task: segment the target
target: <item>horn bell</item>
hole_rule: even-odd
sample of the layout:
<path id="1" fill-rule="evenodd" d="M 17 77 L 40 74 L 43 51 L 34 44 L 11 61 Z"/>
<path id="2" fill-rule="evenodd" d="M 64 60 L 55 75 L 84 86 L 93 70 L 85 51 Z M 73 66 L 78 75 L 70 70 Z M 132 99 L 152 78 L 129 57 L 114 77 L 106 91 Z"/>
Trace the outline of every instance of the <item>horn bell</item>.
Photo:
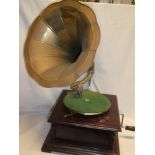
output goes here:
<path id="1" fill-rule="evenodd" d="M 36 82 L 45 87 L 61 87 L 69 85 L 75 81 L 84 73 L 89 69 L 93 62 L 97 47 L 99 43 L 100 37 L 100 32 L 95 15 L 92 10 L 88 7 L 76 1 L 67 0 L 52 4 L 42 11 L 42 12 L 34 21 L 29 29 L 25 44 L 24 51 L 24 55 L 26 67 L 29 74 Z"/>

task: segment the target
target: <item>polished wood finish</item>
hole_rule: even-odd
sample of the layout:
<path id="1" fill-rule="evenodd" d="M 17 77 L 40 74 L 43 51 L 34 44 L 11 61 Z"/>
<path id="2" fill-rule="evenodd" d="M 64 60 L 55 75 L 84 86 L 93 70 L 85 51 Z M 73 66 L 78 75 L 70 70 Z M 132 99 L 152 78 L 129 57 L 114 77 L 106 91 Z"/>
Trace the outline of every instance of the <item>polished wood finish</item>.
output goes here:
<path id="1" fill-rule="evenodd" d="M 89 117 L 87 116 L 78 115 L 78 117 L 74 116 L 65 118 L 64 116 L 70 113 L 70 111 L 66 108 L 63 105 L 63 99 L 67 92 L 68 91 L 64 90 L 61 95 L 57 102 L 56 107 L 55 105 L 54 111 L 50 117 L 49 116 L 48 122 L 55 123 L 57 123 L 67 125 L 73 125 L 81 127 L 96 128 L 94 129 L 108 130 L 106 129 L 113 131 L 121 131 L 121 129 L 119 117 L 118 106 L 117 101 L 117 97 L 114 95 L 105 95 L 110 101 L 112 105 L 110 110 L 102 115 Z"/>
<path id="2" fill-rule="evenodd" d="M 63 103 L 63 99 L 67 92 L 67 90 L 64 90 L 57 101 L 56 105 L 54 107 L 51 111 L 51 114 L 48 120 L 49 123 L 51 123 L 51 128 L 49 133 L 43 145 L 42 150 L 44 152 L 60 152 L 78 155 L 84 154 L 93 155 L 91 154 L 114 155 L 119 155 L 119 153 L 118 132 L 121 131 L 117 101 L 117 97 L 113 95 L 106 95 L 110 101 L 111 101 L 112 105 L 111 109 L 107 112 L 101 115 L 90 117 L 83 116 L 79 115 L 75 115 L 66 117 L 63 117 L 70 113 L 64 106 Z"/>

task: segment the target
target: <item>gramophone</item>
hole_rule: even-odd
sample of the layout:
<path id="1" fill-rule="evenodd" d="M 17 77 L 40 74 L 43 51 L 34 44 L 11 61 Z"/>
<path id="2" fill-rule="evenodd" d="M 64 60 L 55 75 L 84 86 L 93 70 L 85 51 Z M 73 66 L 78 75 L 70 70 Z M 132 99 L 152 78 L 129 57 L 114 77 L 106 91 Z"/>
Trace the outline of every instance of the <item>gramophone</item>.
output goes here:
<path id="1" fill-rule="evenodd" d="M 29 30 L 25 44 L 24 53 L 25 62 L 27 70 L 30 76 L 40 85 L 48 88 L 70 86 L 71 90 L 64 90 L 61 94 L 55 105 L 51 110 L 48 122 L 51 123 L 51 128 L 42 148 L 42 152 L 50 152 L 54 151 L 75 154 L 94 154 L 115 155 L 119 155 L 118 135 L 117 132 L 121 130 L 116 96 L 112 95 L 105 95 L 87 89 L 83 89 L 83 84 L 90 81 L 94 71 L 94 59 L 100 38 L 100 31 L 95 14 L 89 7 L 74 0 L 63 0 L 63 1 L 52 4 L 43 10 L 39 16 L 33 22 Z M 86 75 L 82 79 L 78 79 L 84 74 Z"/>

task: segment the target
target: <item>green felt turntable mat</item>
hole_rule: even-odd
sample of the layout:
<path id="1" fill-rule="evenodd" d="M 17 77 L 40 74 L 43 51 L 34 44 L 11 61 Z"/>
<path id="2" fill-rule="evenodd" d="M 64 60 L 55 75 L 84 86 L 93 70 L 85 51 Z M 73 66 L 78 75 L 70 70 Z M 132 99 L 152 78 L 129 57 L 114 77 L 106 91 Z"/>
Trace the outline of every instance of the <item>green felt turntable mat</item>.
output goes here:
<path id="1" fill-rule="evenodd" d="M 111 104 L 108 98 L 105 96 L 97 92 L 95 92 L 88 90 L 84 90 L 82 93 L 81 97 L 78 96 L 76 92 L 68 92 L 66 96 L 64 98 L 64 105 L 70 110 L 76 113 L 82 114 L 85 115 L 95 115 L 103 113 L 109 110 L 111 106 Z"/>

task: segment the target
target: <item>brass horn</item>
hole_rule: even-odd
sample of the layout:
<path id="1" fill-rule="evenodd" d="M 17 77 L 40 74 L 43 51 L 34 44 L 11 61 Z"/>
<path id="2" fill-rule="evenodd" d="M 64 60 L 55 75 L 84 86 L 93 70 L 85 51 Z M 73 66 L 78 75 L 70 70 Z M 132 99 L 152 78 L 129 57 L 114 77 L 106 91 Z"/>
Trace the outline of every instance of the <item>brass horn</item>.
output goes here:
<path id="1" fill-rule="evenodd" d="M 27 38 L 25 44 L 24 55 L 26 67 L 29 74 L 33 79 L 41 85 L 45 87 L 59 87 L 71 85 L 73 83 L 84 73 L 92 66 L 97 47 L 99 43 L 100 37 L 100 32 L 95 15 L 92 10 L 88 7 L 76 1 L 70 0 L 66 0 L 52 4 L 43 10 L 39 16 L 35 19 L 30 28 L 28 32 Z"/>
<path id="2" fill-rule="evenodd" d="M 85 115 L 95 115 L 100 114 L 107 111 L 111 106 L 110 101 L 104 96 L 99 93 L 88 90 L 83 90 L 82 85 L 89 80 L 90 80 L 93 74 L 93 62 L 97 47 L 99 43 L 100 37 L 100 32 L 99 27 L 97 23 L 96 17 L 92 10 L 87 6 L 82 4 L 77 1 L 69 0 L 66 0 L 52 4 L 42 11 L 42 12 L 35 20 L 32 24 L 29 30 L 27 38 L 25 43 L 25 47 L 24 54 L 26 66 L 28 72 L 33 79 L 41 85 L 45 87 L 61 87 L 70 85 L 70 86 L 73 91 L 68 93 L 64 98 L 64 104 L 67 108 L 73 112 Z M 87 76 L 79 82 L 77 79 L 86 72 L 88 72 Z M 86 104 L 89 102 L 90 104 Z"/>

